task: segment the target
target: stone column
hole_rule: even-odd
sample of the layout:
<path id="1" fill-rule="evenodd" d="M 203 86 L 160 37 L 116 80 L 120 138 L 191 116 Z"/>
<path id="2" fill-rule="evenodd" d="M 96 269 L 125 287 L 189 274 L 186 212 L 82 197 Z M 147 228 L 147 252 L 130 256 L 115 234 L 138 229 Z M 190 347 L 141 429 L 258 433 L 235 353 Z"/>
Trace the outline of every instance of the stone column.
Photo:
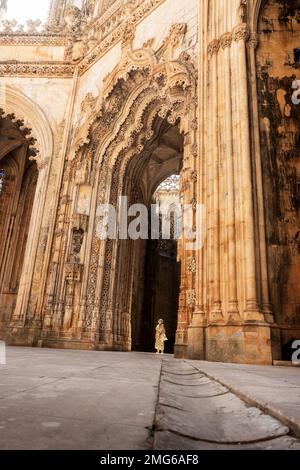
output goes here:
<path id="1" fill-rule="evenodd" d="M 231 92 L 231 67 L 230 50 L 232 42 L 232 37 L 231 33 L 226 33 L 221 36 L 221 53 L 223 57 L 222 94 L 224 98 L 224 161 L 226 179 L 225 184 L 227 201 L 226 204 L 226 227 L 225 231 L 226 243 L 228 247 L 228 272 L 228 285 L 227 289 L 228 293 L 227 319 L 230 323 L 239 321 L 240 319 L 238 308 L 237 279 L 237 268 L 236 235 L 235 212 L 235 193 L 236 195 L 234 176 L 234 154 L 232 129 L 233 131 Z"/>
<path id="2" fill-rule="evenodd" d="M 254 189 L 252 177 L 251 152 L 250 139 L 250 121 L 248 97 L 248 84 L 246 54 L 246 42 L 249 38 L 249 32 L 246 24 L 240 24 L 233 30 L 233 42 L 232 46 L 233 58 L 235 65 L 233 72 L 235 75 L 235 83 L 239 85 L 237 89 L 233 90 L 237 105 L 237 111 L 240 118 L 235 138 L 239 141 L 239 152 L 241 168 L 241 197 L 243 213 L 241 215 L 243 223 L 243 242 L 245 278 L 243 281 L 245 294 L 245 309 L 244 313 L 246 321 L 264 321 L 264 317 L 259 310 L 257 290 L 256 269 L 255 235 L 254 222 L 254 210 L 252 193 Z"/>
<path id="3" fill-rule="evenodd" d="M 207 58 L 207 24 L 208 0 L 201 0 L 199 6 L 199 22 L 200 26 L 199 37 L 198 83 L 198 106 L 197 115 L 194 120 L 193 127 L 198 145 L 198 155 L 196 156 L 195 169 L 191 182 L 196 188 L 197 201 L 202 207 L 202 212 L 199 219 L 196 222 L 198 237 L 201 236 L 201 244 L 190 261 L 189 269 L 195 272 L 195 283 L 196 303 L 193 314 L 192 321 L 189 326 L 188 331 L 188 340 L 187 355 L 189 358 L 203 360 L 205 357 L 204 345 L 205 327 L 207 323 L 205 316 L 205 271 L 204 267 L 205 261 L 205 231 L 206 227 L 205 218 L 205 178 L 206 114 Z"/>
<path id="4" fill-rule="evenodd" d="M 211 112 L 210 117 L 211 124 L 209 133 L 210 149 L 208 157 L 210 161 L 209 181 L 210 191 L 209 195 L 210 199 L 210 226 L 209 228 L 211 232 L 210 236 L 211 242 L 210 252 L 211 260 L 211 281 L 212 285 L 211 298 L 212 302 L 210 316 L 210 322 L 217 323 L 223 320 L 220 286 L 220 234 L 219 177 L 219 144 L 218 105 L 218 59 L 217 57 L 220 45 L 219 40 L 216 39 L 211 42 L 208 49 L 209 59 L 209 100 Z"/>

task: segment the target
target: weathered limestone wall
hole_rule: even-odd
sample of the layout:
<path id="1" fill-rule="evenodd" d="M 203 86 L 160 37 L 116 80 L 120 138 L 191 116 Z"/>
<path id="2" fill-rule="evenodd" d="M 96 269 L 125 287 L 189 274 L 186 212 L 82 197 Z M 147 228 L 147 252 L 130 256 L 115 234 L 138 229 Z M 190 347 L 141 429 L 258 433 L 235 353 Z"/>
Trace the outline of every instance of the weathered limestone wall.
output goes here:
<path id="1" fill-rule="evenodd" d="M 300 80 L 300 0 L 295 0 L 290 2 L 267 0 L 262 8 L 258 29 L 259 46 L 256 53 L 257 65 L 257 76 L 261 145 L 261 154 L 264 188 L 269 277 L 271 301 L 274 307 L 274 315 L 282 330 L 282 343 L 299 336 L 300 326 L 300 242 L 299 221 L 300 199 L 300 102 L 297 98 L 297 85 L 293 86 L 296 80 Z"/>
<path id="2" fill-rule="evenodd" d="M 1 94 L 5 95 L 5 86 L 12 87 L 22 93 L 34 102 L 44 113 L 48 120 L 54 134 L 65 118 L 68 104 L 72 91 L 72 86 L 73 80 L 65 78 L 49 78 L 17 77 L 9 76 L 11 77 L 1 77 Z M 0 61 L 2 59 L 0 54 Z M 16 110 L 16 116 L 18 111 Z"/>
<path id="3" fill-rule="evenodd" d="M 31 45 L 26 46 L 22 45 L 16 45 L 13 47 L 9 45 L 1 45 L 0 54 L 0 61 L 26 61 L 30 62 L 45 61 L 64 61 L 65 46 L 58 46 L 56 47 L 48 45 L 37 46 Z"/>
<path id="4" fill-rule="evenodd" d="M 163 4 L 156 9 L 143 21 L 139 24 L 136 30 L 136 37 L 134 43 L 134 48 L 139 48 L 143 46 L 143 44 L 152 39 L 154 40 L 153 45 L 154 49 L 158 49 L 167 35 L 173 23 L 187 23 L 187 32 L 182 47 L 183 51 L 192 50 L 198 45 L 198 7 L 199 3 L 198 0 L 181 1 L 166 0 Z"/>
<path id="5" fill-rule="evenodd" d="M 18 297 L 13 318 L 22 323 L 31 319 L 35 319 L 40 309 L 40 303 L 42 299 L 51 241 L 51 231 L 56 209 L 56 197 L 60 184 L 60 177 L 59 172 L 64 156 L 64 147 L 63 142 L 67 139 L 68 131 L 67 120 L 69 104 L 73 86 L 72 81 L 68 79 L 20 77 L 10 77 L 1 77 L 0 90 L 0 106 L 7 113 L 14 113 L 17 119 L 24 119 L 25 125 L 32 129 L 32 136 L 37 140 L 36 145 L 39 151 L 36 158 L 39 172 L 37 187 L 29 228 L 28 241 L 24 258 L 23 269 L 18 290 Z M 29 344 L 32 339 L 26 338 Z"/>

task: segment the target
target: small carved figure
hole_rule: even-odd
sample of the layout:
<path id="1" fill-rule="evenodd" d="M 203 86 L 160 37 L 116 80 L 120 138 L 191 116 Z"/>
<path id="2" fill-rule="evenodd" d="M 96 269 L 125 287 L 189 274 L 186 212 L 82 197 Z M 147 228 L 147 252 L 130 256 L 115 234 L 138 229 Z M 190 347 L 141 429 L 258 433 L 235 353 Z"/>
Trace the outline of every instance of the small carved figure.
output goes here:
<path id="1" fill-rule="evenodd" d="M 162 353 L 163 355 L 164 351 L 164 342 L 167 341 L 166 333 L 165 330 L 164 321 L 161 319 L 159 319 L 156 328 L 155 340 L 155 344 L 156 354 Z"/>

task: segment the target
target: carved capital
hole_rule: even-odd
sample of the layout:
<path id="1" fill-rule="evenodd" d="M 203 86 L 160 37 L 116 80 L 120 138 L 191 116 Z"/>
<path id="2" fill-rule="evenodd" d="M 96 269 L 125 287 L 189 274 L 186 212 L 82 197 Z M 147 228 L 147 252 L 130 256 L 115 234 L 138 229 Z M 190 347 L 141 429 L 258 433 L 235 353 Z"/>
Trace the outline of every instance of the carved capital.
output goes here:
<path id="1" fill-rule="evenodd" d="M 243 23 L 234 28 L 232 35 L 234 41 L 236 42 L 243 41 L 246 43 L 248 40 L 250 35 L 248 25 L 245 23 Z"/>
<path id="2" fill-rule="evenodd" d="M 255 50 L 258 47 L 259 43 L 259 37 L 257 33 L 256 32 L 252 32 L 250 35 L 248 43 L 248 47 Z"/>
<path id="3" fill-rule="evenodd" d="M 220 43 L 223 50 L 224 49 L 228 47 L 231 47 L 232 41 L 232 33 L 228 32 L 224 34 L 223 34 L 220 39 Z"/>
<path id="4" fill-rule="evenodd" d="M 217 39 L 215 39 L 211 41 L 208 46 L 207 51 L 209 57 L 212 57 L 213 55 L 218 53 L 220 46 L 220 41 Z"/>
<path id="5" fill-rule="evenodd" d="M 195 305 L 196 303 L 197 302 L 195 289 L 189 289 L 186 291 L 186 295 L 187 305 L 190 306 L 190 307 Z"/>

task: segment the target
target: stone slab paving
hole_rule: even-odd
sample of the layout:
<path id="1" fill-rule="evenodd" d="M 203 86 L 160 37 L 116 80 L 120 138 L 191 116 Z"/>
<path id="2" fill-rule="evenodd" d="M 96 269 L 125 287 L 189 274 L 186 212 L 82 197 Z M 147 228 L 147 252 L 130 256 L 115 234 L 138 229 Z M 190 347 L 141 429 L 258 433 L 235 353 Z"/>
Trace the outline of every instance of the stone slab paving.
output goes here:
<path id="1" fill-rule="evenodd" d="M 230 369 L 234 372 L 236 387 L 255 386 L 258 379 L 253 367 L 201 363 L 197 361 L 177 361 L 171 356 L 132 352 L 128 353 L 63 350 L 8 347 L 7 352 L 7 365 L 0 365 L 0 449 L 54 449 L 141 450 L 154 449 L 161 450 L 244 449 L 300 449 L 299 440 L 292 435 L 290 427 L 254 406 L 249 406 L 227 387 L 207 375 L 227 371 L 227 382 Z M 275 377 L 268 368 L 259 368 L 260 375 L 270 380 L 273 385 L 283 384 L 282 392 L 288 392 L 290 386 L 298 390 L 297 379 L 283 371 L 282 378 L 274 367 Z"/>
<path id="2" fill-rule="evenodd" d="M 201 372 L 202 365 L 197 369 L 190 363 L 167 358 L 163 363 L 158 404 L 155 425 L 155 435 L 154 448 L 159 449 L 177 450 L 232 449 L 294 449 L 300 450 L 300 441 L 292 436 L 289 428 L 276 419 L 264 413 L 256 407 L 248 405 L 225 387 Z"/>
<path id="3" fill-rule="evenodd" d="M 129 353 L 61 350 L 30 348 L 16 348 L 8 347 L 7 352 L 7 366 L 0 366 L 0 449 L 130 449 L 135 450 L 152 448 L 153 441 L 151 437 L 162 361 L 160 356 L 138 353 Z"/>
<path id="4" fill-rule="evenodd" d="M 254 404 L 284 422 L 300 437 L 300 367 L 285 367 L 231 364 L 216 363 L 201 361 L 186 361 L 190 364 L 210 377 L 219 381 L 241 397 L 249 402 Z"/>

